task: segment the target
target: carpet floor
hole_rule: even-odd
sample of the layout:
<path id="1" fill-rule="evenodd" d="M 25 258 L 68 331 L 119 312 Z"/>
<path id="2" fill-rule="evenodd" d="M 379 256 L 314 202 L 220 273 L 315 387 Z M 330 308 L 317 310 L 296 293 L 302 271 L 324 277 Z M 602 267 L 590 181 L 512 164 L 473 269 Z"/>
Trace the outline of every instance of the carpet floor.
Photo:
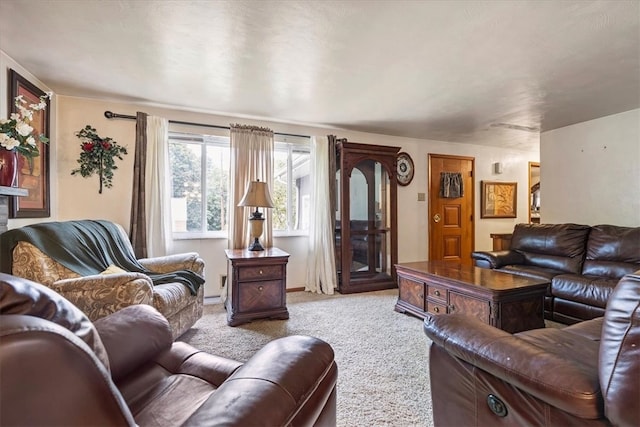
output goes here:
<path id="1" fill-rule="evenodd" d="M 244 362 L 269 341 L 280 337 L 297 334 L 315 336 L 329 343 L 334 350 L 339 372 L 337 388 L 337 425 L 343 427 L 368 426 L 395 426 L 402 427 L 433 426 L 428 368 L 428 352 L 429 340 L 422 331 L 422 320 L 393 311 L 399 291 L 389 290 L 347 295 L 336 294 L 331 296 L 300 292 L 287 293 L 287 305 L 290 315 L 289 320 L 260 320 L 235 327 L 227 327 L 225 310 L 222 304 L 205 305 L 203 317 L 179 339 L 210 353 Z"/>

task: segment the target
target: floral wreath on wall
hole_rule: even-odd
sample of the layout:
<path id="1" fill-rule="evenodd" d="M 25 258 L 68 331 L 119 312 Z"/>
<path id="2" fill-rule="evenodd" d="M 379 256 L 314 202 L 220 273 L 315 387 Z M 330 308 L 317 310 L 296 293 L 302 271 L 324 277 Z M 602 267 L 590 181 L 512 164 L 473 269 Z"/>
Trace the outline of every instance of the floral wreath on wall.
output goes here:
<path id="1" fill-rule="evenodd" d="M 99 192 L 101 195 L 103 187 L 111 188 L 114 174 L 114 170 L 118 168 L 115 162 L 115 158 L 123 160 L 122 156 L 127 154 L 126 148 L 120 145 L 110 137 L 101 137 L 96 133 L 96 129 L 89 125 L 85 125 L 87 126 L 74 134 L 80 139 L 81 154 L 77 161 L 80 165 L 80 167 L 72 171 L 71 175 L 79 174 L 83 177 L 89 177 L 96 173 L 99 175 Z"/>

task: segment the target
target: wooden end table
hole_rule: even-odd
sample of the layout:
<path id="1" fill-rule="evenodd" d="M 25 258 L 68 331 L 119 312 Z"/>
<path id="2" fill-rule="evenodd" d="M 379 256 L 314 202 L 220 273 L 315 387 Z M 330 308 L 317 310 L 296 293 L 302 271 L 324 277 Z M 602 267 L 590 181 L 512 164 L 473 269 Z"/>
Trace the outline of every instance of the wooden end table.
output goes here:
<path id="1" fill-rule="evenodd" d="M 421 318 L 436 314 L 461 313 L 476 317 L 486 323 L 512 333 L 531 329 L 544 328 L 544 298 L 549 282 L 478 267 L 438 261 L 424 261 L 409 263 L 397 264 L 396 268 L 398 279 L 399 297 L 394 310 L 403 313 L 408 313 Z"/>
<path id="2" fill-rule="evenodd" d="M 282 319 L 288 319 L 289 315 L 286 305 L 286 270 L 289 254 L 277 248 L 271 247 L 263 251 L 235 250 L 225 250 L 228 261 L 228 278 L 227 297 L 225 304 L 228 325 L 233 326 L 263 318 Z"/>

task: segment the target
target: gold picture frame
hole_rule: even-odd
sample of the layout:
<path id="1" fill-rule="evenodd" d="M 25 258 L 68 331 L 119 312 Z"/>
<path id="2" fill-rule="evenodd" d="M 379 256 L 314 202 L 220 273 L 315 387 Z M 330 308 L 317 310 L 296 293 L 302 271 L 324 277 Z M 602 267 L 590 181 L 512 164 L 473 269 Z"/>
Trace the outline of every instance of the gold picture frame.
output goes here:
<path id="1" fill-rule="evenodd" d="M 481 181 L 481 218 L 517 218 L 517 182 L 509 182 Z"/>

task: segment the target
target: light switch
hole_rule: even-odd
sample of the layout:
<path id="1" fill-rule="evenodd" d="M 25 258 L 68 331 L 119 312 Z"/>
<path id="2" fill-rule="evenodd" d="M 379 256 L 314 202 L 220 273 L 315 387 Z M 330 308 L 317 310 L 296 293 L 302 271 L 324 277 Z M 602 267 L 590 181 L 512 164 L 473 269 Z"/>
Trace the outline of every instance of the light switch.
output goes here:
<path id="1" fill-rule="evenodd" d="M 424 201 L 426 200 L 426 196 L 425 193 L 418 193 L 418 201 Z"/>

